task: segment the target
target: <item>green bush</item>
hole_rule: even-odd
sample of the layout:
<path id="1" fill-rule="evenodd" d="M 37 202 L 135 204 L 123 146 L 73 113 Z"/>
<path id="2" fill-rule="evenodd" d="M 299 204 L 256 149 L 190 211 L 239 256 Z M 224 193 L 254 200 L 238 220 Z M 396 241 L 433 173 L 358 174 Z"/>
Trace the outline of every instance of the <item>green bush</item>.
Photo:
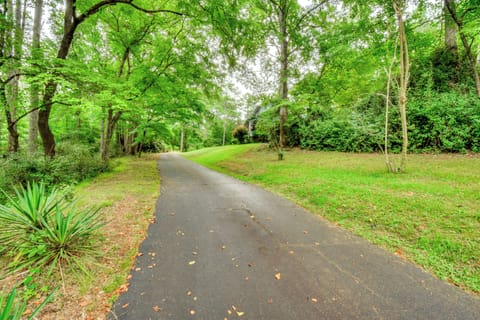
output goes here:
<path id="1" fill-rule="evenodd" d="M 247 142 L 248 140 L 248 130 L 245 126 L 241 125 L 239 125 L 233 130 L 232 135 L 240 144 L 243 144 Z"/>
<path id="2" fill-rule="evenodd" d="M 49 274 L 58 267 L 60 271 L 63 266 L 87 272 L 82 259 L 93 254 L 95 247 L 95 233 L 103 224 L 99 215 L 99 210 L 88 209 L 79 211 L 75 207 L 75 203 L 66 201 L 66 195 L 54 188 L 50 191 L 42 184 L 33 183 L 15 190 L 17 197 L 8 197 L 8 205 L 0 205 L 0 239 L 4 247 L 3 250 L 13 257 L 9 267 L 13 271 L 23 269 L 33 269 L 37 268 L 44 270 L 48 268 Z"/>
<path id="3" fill-rule="evenodd" d="M 102 162 L 98 155 L 94 154 L 87 146 L 71 143 L 64 142 L 57 145 L 57 156 L 53 159 L 45 159 L 42 154 L 29 155 L 21 153 L 11 154 L 8 158 L 0 160 L 0 165 L 3 169 L 0 173 L 0 188 L 9 194 L 13 193 L 12 186 L 17 185 L 27 186 L 28 182 L 43 182 L 49 187 L 57 185 L 70 185 L 95 176 L 102 172 L 108 170 L 108 166 Z M 0 193 L 0 203 L 5 202 L 5 197 Z"/>
<path id="4" fill-rule="evenodd" d="M 415 152 L 457 152 L 480 152 L 480 102 L 475 94 L 465 94 L 451 91 L 446 93 L 428 92 L 421 96 L 412 96 L 409 100 L 407 107 L 409 138 L 409 150 Z M 292 114 L 290 122 L 290 141 L 300 140 L 295 144 L 307 149 L 353 152 L 374 152 L 383 150 L 385 118 L 383 97 L 376 95 L 364 100 L 351 110 L 344 110 L 337 112 L 323 108 L 321 113 Z M 397 107 L 392 107 L 389 117 L 389 149 L 394 152 L 400 151 L 402 142 L 399 111 Z"/>
<path id="5" fill-rule="evenodd" d="M 412 99 L 409 105 L 410 143 L 412 149 L 421 151 L 428 150 L 432 150 L 444 152 L 465 152 L 469 150 L 476 152 L 480 151 L 480 112 L 480 102 L 475 95 L 465 95 L 452 92 L 434 94 L 428 99 L 421 97 Z"/>

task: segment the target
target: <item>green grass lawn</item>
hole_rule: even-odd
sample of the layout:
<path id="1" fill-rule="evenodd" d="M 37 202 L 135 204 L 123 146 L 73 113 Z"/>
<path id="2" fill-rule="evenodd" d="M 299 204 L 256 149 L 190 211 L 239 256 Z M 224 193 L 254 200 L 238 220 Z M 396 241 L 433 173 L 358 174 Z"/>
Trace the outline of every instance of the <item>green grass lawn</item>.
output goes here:
<path id="1" fill-rule="evenodd" d="M 242 145 L 205 149 L 184 154 L 186 157 L 216 170 L 229 173 L 243 180 L 258 184 L 286 197 L 339 225 L 401 256 L 414 261 L 439 277 L 474 292 L 480 293 L 480 156 L 448 154 L 440 155 L 409 155 L 406 174 L 387 174 L 383 154 L 361 154 L 294 150 L 285 152 L 285 161 L 278 161 L 276 152 L 268 150 L 260 145 Z"/>

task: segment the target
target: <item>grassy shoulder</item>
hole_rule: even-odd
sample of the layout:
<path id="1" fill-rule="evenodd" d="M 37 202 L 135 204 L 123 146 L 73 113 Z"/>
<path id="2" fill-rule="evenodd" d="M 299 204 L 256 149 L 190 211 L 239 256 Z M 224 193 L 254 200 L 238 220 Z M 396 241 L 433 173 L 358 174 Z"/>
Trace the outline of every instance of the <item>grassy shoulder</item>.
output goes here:
<path id="1" fill-rule="evenodd" d="M 410 155 L 406 174 L 387 174 L 382 154 L 358 154 L 293 150 L 285 152 L 285 161 L 278 161 L 276 153 L 258 145 L 243 145 L 205 149 L 185 154 L 186 157 L 214 169 L 231 174 L 243 180 L 255 183 L 293 200 L 313 212 L 405 258 L 409 259 L 445 280 L 480 294 L 480 156 L 443 154 L 439 155 Z"/>
<path id="2" fill-rule="evenodd" d="M 82 283 L 79 292 L 82 297 L 81 302 L 92 315 L 96 319 L 104 315 L 118 295 L 127 288 L 128 279 L 127 278 L 141 242 L 145 237 L 148 226 L 153 218 L 156 202 L 160 189 L 160 180 L 157 168 L 157 162 L 158 156 L 147 156 L 143 158 L 120 158 L 114 170 L 91 181 L 78 186 L 75 192 L 80 199 L 80 204 L 91 206 L 104 206 L 103 214 L 108 222 L 104 229 L 105 236 L 102 242 L 102 257 L 100 263 L 94 266 L 92 272 L 93 277 Z"/>
<path id="3" fill-rule="evenodd" d="M 148 226 L 152 220 L 160 188 L 160 180 L 157 168 L 157 162 L 158 156 L 147 156 L 143 158 L 128 157 L 115 160 L 114 169 L 91 180 L 83 183 L 74 188 L 72 192 L 78 200 L 77 205 L 79 209 L 89 207 L 101 208 L 101 218 L 107 223 L 99 231 L 99 237 L 96 241 L 96 249 L 98 254 L 94 257 L 82 257 L 88 268 L 89 275 L 66 270 L 61 279 L 48 279 L 41 277 L 33 284 L 22 289 L 21 298 L 30 293 L 33 297 L 33 307 L 41 301 L 43 296 L 54 287 L 58 287 L 53 302 L 46 305 L 39 314 L 38 319 L 53 319 L 57 320 L 78 319 L 104 319 L 116 297 L 123 291 L 128 289 L 128 275 L 138 251 L 138 246 L 145 237 Z M 8 292 L 10 287 L 21 281 L 23 276 L 19 274 L 5 278 L 0 280 L 0 295 Z M 4 264 L 9 262 L 5 260 L 0 262 Z"/>

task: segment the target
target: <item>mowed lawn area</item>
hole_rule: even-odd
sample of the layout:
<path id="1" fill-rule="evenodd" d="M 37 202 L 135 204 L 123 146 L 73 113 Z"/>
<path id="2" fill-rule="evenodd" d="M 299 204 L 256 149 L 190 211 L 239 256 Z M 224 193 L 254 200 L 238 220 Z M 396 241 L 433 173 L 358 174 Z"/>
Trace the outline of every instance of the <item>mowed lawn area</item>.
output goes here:
<path id="1" fill-rule="evenodd" d="M 254 183 L 290 199 L 311 211 L 389 250 L 402 257 L 413 261 L 441 278 L 470 291 L 480 293 L 480 155 L 446 154 L 421 154 L 409 155 L 406 174 L 388 174 L 383 154 L 365 154 L 293 150 L 285 152 L 285 160 L 278 162 L 276 152 L 257 144 L 209 148 L 187 153 L 185 157 L 219 171 L 228 173 L 240 179 Z"/>

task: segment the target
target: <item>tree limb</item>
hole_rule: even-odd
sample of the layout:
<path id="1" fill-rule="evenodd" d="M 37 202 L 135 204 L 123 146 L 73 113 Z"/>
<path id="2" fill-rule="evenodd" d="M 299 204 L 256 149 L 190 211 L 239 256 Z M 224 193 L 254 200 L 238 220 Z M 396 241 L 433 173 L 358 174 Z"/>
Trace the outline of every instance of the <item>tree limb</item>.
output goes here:
<path id="1" fill-rule="evenodd" d="M 306 12 L 302 15 L 295 25 L 295 28 L 298 28 L 303 21 L 311 14 L 315 11 L 319 9 L 319 8 L 323 5 L 328 1 L 322 1 L 311 8 Z"/>
<path id="2" fill-rule="evenodd" d="M 181 16 L 185 15 L 183 13 L 172 10 L 166 9 L 146 9 L 139 6 L 133 3 L 133 0 L 103 0 L 90 7 L 87 11 L 83 13 L 79 16 L 75 18 L 76 23 L 79 24 L 89 17 L 95 14 L 102 8 L 108 6 L 112 6 L 118 4 L 126 4 L 131 6 L 137 10 L 147 13 L 151 14 L 158 13 L 169 13 Z"/>

